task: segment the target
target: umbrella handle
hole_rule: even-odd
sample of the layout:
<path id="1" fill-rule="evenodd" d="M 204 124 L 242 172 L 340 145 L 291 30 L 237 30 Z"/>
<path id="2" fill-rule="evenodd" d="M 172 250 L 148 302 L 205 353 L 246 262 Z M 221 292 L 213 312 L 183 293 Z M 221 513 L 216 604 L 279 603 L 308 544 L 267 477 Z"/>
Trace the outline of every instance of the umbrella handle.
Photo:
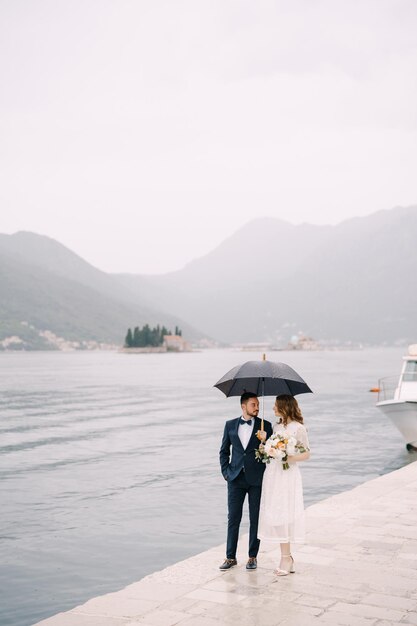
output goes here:
<path id="1" fill-rule="evenodd" d="M 262 382 L 262 411 L 261 426 L 261 430 L 264 431 L 264 392 L 265 382 L 263 377 Z M 265 359 L 265 354 L 264 356 L 264 361 Z"/>

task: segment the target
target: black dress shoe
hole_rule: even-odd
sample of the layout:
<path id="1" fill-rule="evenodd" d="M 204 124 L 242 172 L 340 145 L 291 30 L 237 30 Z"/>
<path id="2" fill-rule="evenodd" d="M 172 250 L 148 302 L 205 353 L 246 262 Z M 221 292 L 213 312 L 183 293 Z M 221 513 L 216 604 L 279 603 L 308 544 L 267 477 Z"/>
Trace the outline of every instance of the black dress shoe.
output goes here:
<path id="1" fill-rule="evenodd" d="M 226 558 L 221 566 L 219 566 L 219 569 L 222 570 L 227 570 L 231 568 L 236 565 L 237 565 L 237 560 L 235 559 L 230 559 Z"/>
<path id="2" fill-rule="evenodd" d="M 249 557 L 248 561 L 246 565 L 246 569 L 249 570 L 256 570 L 257 568 L 257 561 L 256 557 Z"/>

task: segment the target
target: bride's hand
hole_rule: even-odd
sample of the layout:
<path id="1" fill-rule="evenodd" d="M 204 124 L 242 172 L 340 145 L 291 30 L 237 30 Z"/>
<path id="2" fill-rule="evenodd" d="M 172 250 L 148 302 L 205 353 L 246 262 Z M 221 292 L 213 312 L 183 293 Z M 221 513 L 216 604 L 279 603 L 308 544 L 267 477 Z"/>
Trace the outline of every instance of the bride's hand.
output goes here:
<path id="1" fill-rule="evenodd" d="M 292 464 L 293 464 L 297 463 L 297 459 L 295 455 L 288 455 L 287 458 L 287 463 Z"/>

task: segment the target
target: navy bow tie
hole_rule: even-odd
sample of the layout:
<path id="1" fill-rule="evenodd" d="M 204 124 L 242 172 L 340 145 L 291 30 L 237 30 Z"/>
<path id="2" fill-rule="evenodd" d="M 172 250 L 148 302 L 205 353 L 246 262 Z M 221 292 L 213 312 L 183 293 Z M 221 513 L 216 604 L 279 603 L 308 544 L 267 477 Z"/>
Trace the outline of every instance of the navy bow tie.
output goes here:
<path id="1" fill-rule="evenodd" d="M 243 418 L 240 418 L 240 424 L 246 424 L 251 426 L 252 424 L 252 419 L 248 420 L 244 420 Z"/>

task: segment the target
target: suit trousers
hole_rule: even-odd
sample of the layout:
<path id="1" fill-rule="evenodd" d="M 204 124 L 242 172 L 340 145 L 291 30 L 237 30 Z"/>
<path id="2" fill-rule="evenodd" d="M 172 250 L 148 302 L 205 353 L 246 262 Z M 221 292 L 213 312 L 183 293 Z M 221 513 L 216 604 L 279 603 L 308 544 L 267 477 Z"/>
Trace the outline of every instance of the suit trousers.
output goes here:
<path id="1" fill-rule="evenodd" d="M 249 531 L 249 549 L 248 553 L 249 557 L 256 557 L 258 553 L 260 542 L 257 537 L 259 512 L 262 485 L 255 486 L 248 483 L 245 476 L 243 469 L 238 476 L 233 480 L 228 482 L 228 525 L 227 540 L 226 557 L 232 559 L 236 558 L 236 554 L 239 534 L 239 529 L 242 516 L 243 505 L 246 495 L 248 495 L 249 515 L 250 526 Z"/>

